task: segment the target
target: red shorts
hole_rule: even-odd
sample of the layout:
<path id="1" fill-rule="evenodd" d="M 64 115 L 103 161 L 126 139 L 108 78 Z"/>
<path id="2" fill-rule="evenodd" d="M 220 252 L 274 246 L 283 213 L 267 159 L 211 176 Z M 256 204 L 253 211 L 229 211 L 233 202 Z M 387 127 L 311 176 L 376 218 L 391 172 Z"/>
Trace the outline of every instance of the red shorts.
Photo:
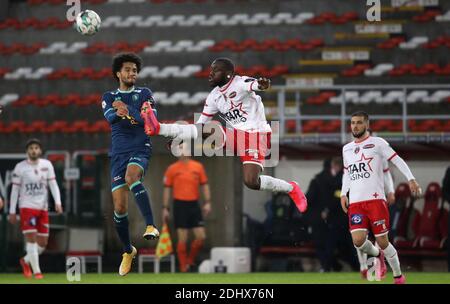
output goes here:
<path id="1" fill-rule="evenodd" d="M 356 203 L 350 204 L 348 212 L 350 232 L 357 230 L 371 230 L 375 236 L 380 236 L 387 233 L 390 227 L 389 222 L 389 213 L 386 202 L 383 200 L 372 200 L 368 201 L 364 201 Z"/>
<path id="2" fill-rule="evenodd" d="M 271 133 L 253 132 L 246 132 L 241 130 L 233 129 L 228 129 L 224 128 L 226 135 L 225 148 L 226 146 L 227 151 L 231 152 L 235 155 L 239 156 L 243 164 L 251 163 L 256 164 L 264 168 L 264 162 L 265 158 L 268 154 L 270 149 L 271 139 Z"/>
<path id="3" fill-rule="evenodd" d="M 48 211 L 44 210 L 40 210 L 27 208 L 20 208 L 20 213 L 21 225 L 22 233 L 30 233 L 37 232 L 37 235 L 48 236 L 49 232 L 49 222 Z"/>

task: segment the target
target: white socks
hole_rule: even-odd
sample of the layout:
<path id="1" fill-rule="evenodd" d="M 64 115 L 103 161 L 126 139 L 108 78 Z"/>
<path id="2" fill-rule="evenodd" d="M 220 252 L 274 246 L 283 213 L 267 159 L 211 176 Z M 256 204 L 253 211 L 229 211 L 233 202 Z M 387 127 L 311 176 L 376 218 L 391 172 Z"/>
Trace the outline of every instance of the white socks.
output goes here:
<path id="1" fill-rule="evenodd" d="M 357 252 L 359 264 L 360 264 L 360 271 L 369 269 L 368 268 L 367 263 L 367 253 L 362 252 L 359 248 L 355 246 Z"/>
<path id="2" fill-rule="evenodd" d="M 362 246 L 358 247 L 355 247 L 359 250 L 360 250 L 368 255 L 376 257 L 379 255 L 379 249 L 374 246 L 367 238 L 366 240 Z"/>
<path id="3" fill-rule="evenodd" d="M 390 242 L 389 244 L 383 251 L 384 254 L 386 259 L 390 266 L 393 272 L 393 276 L 396 277 L 400 276 L 402 273 L 401 274 L 400 264 L 397 252 L 393 245 Z"/>
<path id="4" fill-rule="evenodd" d="M 24 258 L 25 261 L 30 263 L 34 274 L 38 273 L 42 273 L 41 272 L 39 264 L 38 247 L 37 243 L 33 243 L 27 242 L 26 245 L 26 250 L 27 254 Z"/>
<path id="5" fill-rule="evenodd" d="M 179 124 L 160 124 L 160 128 L 159 135 L 180 139 L 182 140 L 193 139 L 197 138 L 198 134 L 196 125 L 190 124 L 185 124 L 187 125 Z"/>
<path id="6" fill-rule="evenodd" d="M 287 193 L 293 190 L 293 186 L 287 182 L 283 180 L 279 179 L 269 176 L 264 175 L 260 175 L 260 190 L 268 190 L 274 192 L 283 192 Z"/>

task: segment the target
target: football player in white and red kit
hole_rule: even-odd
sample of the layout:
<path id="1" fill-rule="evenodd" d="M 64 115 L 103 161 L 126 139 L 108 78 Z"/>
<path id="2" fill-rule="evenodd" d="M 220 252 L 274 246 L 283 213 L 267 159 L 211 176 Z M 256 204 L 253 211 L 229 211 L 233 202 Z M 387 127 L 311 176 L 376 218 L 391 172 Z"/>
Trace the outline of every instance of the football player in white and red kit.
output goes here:
<path id="1" fill-rule="evenodd" d="M 27 159 L 20 162 L 15 166 L 13 173 L 9 212 L 9 222 L 14 225 L 17 221 L 16 212 L 17 203 L 19 203 L 21 229 L 26 241 L 26 255 L 19 260 L 22 267 L 24 276 L 30 278 L 33 272 L 35 279 L 43 279 L 39 264 L 39 255 L 44 251 L 48 241 L 49 231 L 48 202 L 48 189 L 49 187 L 54 199 L 56 212 L 60 215 L 63 211 L 60 196 L 60 192 L 57 184 L 53 166 L 50 161 L 40 158 L 42 154 L 42 145 L 38 139 L 30 139 L 26 145 Z"/>
<path id="2" fill-rule="evenodd" d="M 265 90 L 270 87 L 270 80 L 265 78 L 256 79 L 251 77 L 235 75 L 234 64 L 229 58 L 219 58 L 213 61 L 209 78 L 210 86 L 214 88 L 208 95 L 201 115 L 195 125 L 163 124 L 158 122 L 150 105 L 143 107 L 141 114 L 144 120 L 146 135 L 160 135 L 182 140 L 196 138 L 200 132 L 199 127 L 211 121 L 216 114 L 221 114 L 229 127 L 223 129 L 225 146 L 227 150 L 238 154 L 243 164 L 243 176 L 245 185 L 249 188 L 255 190 L 264 190 L 287 193 L 291 198 L 300 212 L 305 212 L 307 208 L 307 199 L 296 182 L 289 182 L 266 175 L 261 174 L 264 167 L 264 161 L 270 148 L 270 138 L 272 130 L 266 119 L 263 104 L 260 97 L 254 92 Z"/>
<path id="3" fill-rule="evenodd" d="M 389 206 L 395 203 L 395 194 L 394 183 L 392 175 L 390 172 L 388 161 L 384 160 L 383 162 L 384 182 L 386 198 L 388 206 Z M 361 278 L 367 279 L 368 266 L 367 263 L 367 254 L 356 248 L 359 264 L 360 262 L 360 268 Z M 371 137 L 372 135 L 372 129 L 367 129 Z"/>
<path id="4" fill-rule="evenodd" d="M 381 279 L 386 273 L 385 257 L 392 269 L 394 278 L 394 283 L 399 284 L 405 283 L 405 277 L 402 273 L 396 249 L 390 243 L 388 237 L 389 227 L 389 213 L 386 202 L 384 179 L 384 161 L 387 160 L 393 163 L 407 179 L 412 193 L 417 196 L 421 194 L 421 189 L 404 160 L 396 153 L 383 138 L 371 136 L 367 131 L 369 124 L 369 118 L 367 113 L 361 111 L 353 114 L 351 118 L 351 131 L 355 140 L 345 145 L 342 150 L 344 163 L 343 183 L 341 193 L 341 204 L 344 212 L 348 213 L 350 230 L 355 247 L 370 256 L 378 258 L 376 273 L 377 277 Z M 373 245 L 367 238 L 369 229 L 373 232 L 380 249 Z M 346 196 L 349 191 L 349 200 Z"/>

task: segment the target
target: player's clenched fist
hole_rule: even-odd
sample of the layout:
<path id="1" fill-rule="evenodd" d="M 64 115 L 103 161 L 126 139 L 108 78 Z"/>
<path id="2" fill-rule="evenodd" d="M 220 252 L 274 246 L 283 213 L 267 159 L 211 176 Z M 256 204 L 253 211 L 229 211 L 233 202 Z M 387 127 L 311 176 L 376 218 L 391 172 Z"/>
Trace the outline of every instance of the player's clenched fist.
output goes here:
<path id="1" fill-rule="evenodd" d="M 418 197 L 422 195 L 422 190 L 421 188 L 415 179 L 409 181 L 409 185 L 411 192 L 412 193 L 414 197 Z"/>
<path id="2" fill-rule="evenodd" d="M 119 100 L 112 102 L 112 105 L 115 110 L 116 108 L 116 113 L 119 117 L 123 117 L 128 115 L 129 114 L 127 106 L 125 103 Z"/>
<path id="3" fill-rule="evenodd" d="M 257 82 L 258 82 L 258 88 L 261 90 L 265 90 L 269 88 L 270 87 L 270 83 L 271 83 L 270 79 L 269 79 L 262 77 L 260 78 L 259 78 Z"/>

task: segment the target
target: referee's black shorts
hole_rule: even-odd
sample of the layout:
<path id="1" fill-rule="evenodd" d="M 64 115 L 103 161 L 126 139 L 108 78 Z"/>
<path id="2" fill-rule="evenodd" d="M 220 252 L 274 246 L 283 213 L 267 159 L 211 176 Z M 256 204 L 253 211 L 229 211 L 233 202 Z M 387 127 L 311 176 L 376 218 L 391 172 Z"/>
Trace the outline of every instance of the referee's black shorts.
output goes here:
<path id="1" fill-rule="evenodd" d="M 189 229 L 199 227 L 203 227 L 204 223 L 201 210 L 198 201 L 190 201 L 174 200 L 174 220 L 175 228 L 180 228 Z"/>

